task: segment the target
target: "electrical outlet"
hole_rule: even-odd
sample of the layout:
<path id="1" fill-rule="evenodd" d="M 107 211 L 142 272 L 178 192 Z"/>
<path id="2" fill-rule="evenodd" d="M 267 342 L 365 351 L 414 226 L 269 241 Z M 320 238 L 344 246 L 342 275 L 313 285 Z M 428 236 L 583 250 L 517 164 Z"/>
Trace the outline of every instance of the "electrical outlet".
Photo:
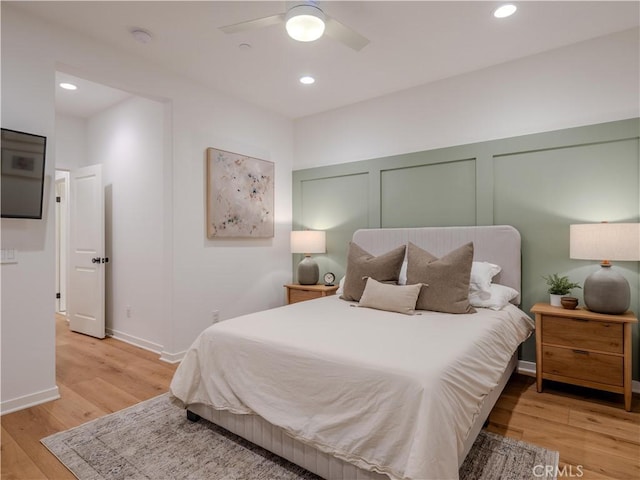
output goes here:
<path id="1" fill-rule="evenodd" d="M 214 310 L 211 312 L 211 316 L 212 324 L 219 322 L 219 312 L 218 310 Z"/>
<path id="2" fill-rule="evenodd" d="M 128 304 L 125 308 L 126 316 L 127 318 L 131 318 L 132 313 L 131 310 L 131 306 L 129 305 Z"/>

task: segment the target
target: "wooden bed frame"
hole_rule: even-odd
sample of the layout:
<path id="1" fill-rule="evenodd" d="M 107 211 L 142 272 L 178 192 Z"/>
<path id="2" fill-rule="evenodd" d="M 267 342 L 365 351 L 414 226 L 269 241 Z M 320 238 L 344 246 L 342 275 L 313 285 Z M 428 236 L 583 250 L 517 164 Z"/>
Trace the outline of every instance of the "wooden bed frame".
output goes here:
<path id="1" fill-rule="evenodd" d="M 368 229 L 355 231 L 353 241 L 372 254 L 378 255 L 398 246 L 411 242 L 437 256 L 441 256 L 470 241 L 474 242 L 474 260 L 491 262 L 502 266 L 502 271 L 494 281 L 521 291 L 521 242 L 519 232 L 511 226 L 481 226 L 477 227 L 434 227 L 399 229 Z M 326 479 L 388 480 L 388 476 L 364 470 L 303 443 L 291 437 L 280 428 L 271 424 L 258 415 L 237 415 L 224 410 L 217 410 L 202 404 L 188 405 L 187 417 L 193 421 L 203 418 Z M 464 444 L 464 450 L 458 459 L 458 466 L 462 464 L 517 364 L 517 350 L 504 370 L 497 387 L 484 399 L 480 413 L 471 428 Z M 519 304 L 519 298 L 513 302 Z"/>

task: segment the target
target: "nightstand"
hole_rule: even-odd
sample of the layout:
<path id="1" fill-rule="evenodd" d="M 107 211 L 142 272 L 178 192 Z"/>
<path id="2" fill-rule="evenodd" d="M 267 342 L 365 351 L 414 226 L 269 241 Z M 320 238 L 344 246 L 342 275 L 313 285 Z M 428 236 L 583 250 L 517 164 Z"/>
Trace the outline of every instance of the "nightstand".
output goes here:
<path id="1" fill-rule="evenodd" d="M 625 410 L 630 411 L 632 396 L 631 384 L 632 365 L 631 326 L 639 321 L 631 311 L 620 315 L 599 314 L 585 309 L 570 310 L 543 303 L 536 303 L 531 310 L 536 316 L 536 371 L 537 391 L 542 392 L 542 381 L 546 379 L 623 394 Z"/>
<path id="2" fill-rule="evenodd" d="M 284 285 L 287 291 L 287 303 L 291 304 L 299 302 L 318 298 L 326 296 L 334 295 L 338 288 L 337 285 L 330 286 L 320 285 L 311 285 L 289 284 Z"/>

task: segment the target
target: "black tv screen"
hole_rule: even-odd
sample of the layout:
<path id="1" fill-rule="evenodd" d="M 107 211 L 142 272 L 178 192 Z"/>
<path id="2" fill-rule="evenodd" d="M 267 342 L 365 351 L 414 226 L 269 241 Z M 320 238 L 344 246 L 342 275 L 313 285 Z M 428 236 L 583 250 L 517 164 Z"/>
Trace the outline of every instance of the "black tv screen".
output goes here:
<path id="1" fill-rule="evenodd" d="M 38 135 L 1 128 L 1 164 L 0 205 L 1 217 L 8 218 L 19 218 L 42 219 L 42 214 L 46 146 L 46 137 Z"/>

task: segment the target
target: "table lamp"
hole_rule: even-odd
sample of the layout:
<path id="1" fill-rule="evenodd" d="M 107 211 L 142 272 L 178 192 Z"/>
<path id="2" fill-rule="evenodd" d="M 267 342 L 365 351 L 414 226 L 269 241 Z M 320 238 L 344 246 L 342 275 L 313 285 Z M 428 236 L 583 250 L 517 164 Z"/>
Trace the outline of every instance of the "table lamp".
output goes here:
<path id="1" fill-rule="evenodd" d="M 582 224 L 570 225 L 570 259 L 601 260 L 601 268 L 587 277 L 584 283 L 584 301 L 588 309 L 597 313 L 612 314 L 623 314 L 630 306 L 630 287 L 626 279 L 612 267 L 610 261 L 640 261 L 640 223 L 610 223 L 604 222 L 595 224 Z"/>
<path id="2" fill-rule="evenodd" d="M 306 231 L 291 231 L 291 253 L 301 253 L 305 255 L 301 262 L 298 265 L 297 273 L 298 281 L 301 285 L 313 285 L 317 284 L 319 277 L 319 269 L 317 263 L 311 258 L 310 254 L 315 253 L 326 253 L 326 233 L 323 231 L 304 230 Z"/>

